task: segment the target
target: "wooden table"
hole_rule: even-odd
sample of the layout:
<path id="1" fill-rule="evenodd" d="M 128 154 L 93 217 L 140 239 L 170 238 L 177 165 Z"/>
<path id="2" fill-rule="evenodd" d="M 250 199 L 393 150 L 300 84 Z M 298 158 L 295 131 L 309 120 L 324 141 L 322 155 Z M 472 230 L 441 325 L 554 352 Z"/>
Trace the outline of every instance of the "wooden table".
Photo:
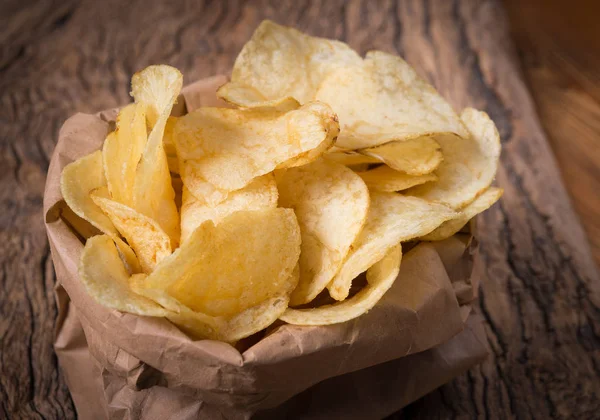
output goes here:
<path id="1" fill-rule="evenodd" d="M 505 0 L 506 6 L 524 72 L 535 102 L 540 119 L 555 155 L 574 206 L 587 233 L 597 265 L 600 265 L 600 27 L 595 21 L 600 14 L 600 3 L 595 0 L 577 0 L 570 2 L 559 0 Z"/>
<path id="2" fill-rule="evenodd" d="M 0 97 L 2 104 L 0 123 L 0 417 L 74 418 L 75 411 L 52 349 L 53 326 L 56 310 L 53 294 L 54 275 L 43 223 L 41 205 L 45 174 L 60 124 L 75 111 L 93 112 L 127 102 L 131 74 L 152 63 L 168 63 L 181 69 L 187 81 L 229 70 L 236 55 L 259 21 L 266 17 L 319 35 L 343 39 L 362 52 L 374 48 L 401 54 L 458 109 L 469 105 L 486 110 L 499 126 L 504 148 L 497 183 L 506 190 L 503 200 L 481 218 L 481 242 L 487 277 L 481 292 L 478 311 L 483 315 L 491 349 L 489 360 L 398 413 L 391 418 L 507 417 L 532 418 L 594 418 L 600 407 L 600 280 L 585 235 L 571 206 L 550 147 L 521 74 L 500 0 L 428 1 L 284 1 L 240 2 L 128 1 L 46 1 L 4 0 L 0 8 Z M 580 119 L 591 126 L 598 114 L 579 114 Z M 584 166 L 585 159 L 580 156 L 571 164 Z M 569 146 L 559 145 L 557 150 L 569 150 Z"/>

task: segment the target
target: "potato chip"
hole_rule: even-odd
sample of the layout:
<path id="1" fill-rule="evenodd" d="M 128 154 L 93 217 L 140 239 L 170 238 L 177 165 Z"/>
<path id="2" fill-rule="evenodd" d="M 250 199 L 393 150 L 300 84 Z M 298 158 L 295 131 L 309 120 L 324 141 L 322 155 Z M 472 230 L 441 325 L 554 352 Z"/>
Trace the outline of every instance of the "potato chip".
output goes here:
<path id="1" fill-rule="evenodd" d="M 351 166 L 367 164 L 376 164 L 383 162 L 379 158 L 356 152 L 352 151 L 338 151 L 332 152 L 330 151 L 322 156 L 327 159 L 346 166 Z"/>
<path id="2" fill-rule="evenodd" d="M 501 147 L 499 134 L 493 122 L 486 113 L 468 108 L 461 113 L 461 118 L 470 133 L 469 137 L 464 138 L 453 135 L 441 135 L 436 137 L 442 148 L 444 160 L 435 172 L 439 178 L 437 182 L 424 184 L 407 191 L 406 194 L 441 203 L 458 210 L 467 205 L 490 186 L 495 176 L 497 170 Z"/>
<path id="3" fill-rule="evenodd" d="M 332 114 L 333 122 L 329 127 L 329 132 L 327 137 L 327 141 L 323 141 L 320 145 L 297 156 L 284 162 L 277 166 L 277 169 L 296 167 L 308 164 L 314 161 L 320 157 L 326 152 L 332 148 L 339 134 L 339 123 L 336 115 Z M 327 105 L 316 102 L 313 102 L 313 110 L 318 112 L 322 115 L 331 115 L 331 109 Z"/>
<path id="4" fill-rule="evenodd" d="M 427 182 L 436 181 L 438 177 L 434 174 L 416 175 L 409 175 L 405 173 L 397 171 L 383 164 L 382 166 L 362 172 L 358 172 L 358 174 L 363 180 L 370 190 L 374 190 L 388 192 L 401 191 Z"/>
<path id="5" fill-rule="evenodd" d="M 453 133 L 467 137 L 468 133 L 451 107 L 435 90 L 432 86 L 417 76 L 416 72 L 401 58 L 378 51 L 372 51 L 367 54 L 362 66 L 345 66 L 331 73 L 322 83 L 314 98 L 330 105 L 340 118 L 341 132 L 337 144 L 340 148 L 353 149 L 361 149 L 375 146 L 395 140 L 404 140 L 441 133 Z"/>
<path id="6" fill-rule="evenodd" d="M 276 173 L 277 185 L 280 194 L 279 206 L 293 209 L 298 219 L 302 237 L 300 261 L 300 281 L 291 298 L 291 305 L 299 305 L 311 301 L 324 289 L 339 269 L 352 244 L 360 232 L 365 222 L 369 205 L 369 192 L 364 182 L 351 170 L 342 165 L 323 159 L 310 164 Z"/>
<path id="7" fill-rule="evenodd" d="M 257 111 L 263 110 L 266 111 L 273 111 L 286 112 L 298 109 L 301 105 L 295 98 L 289 96 L 276 99 L 268 100 L 254 103 L 250 108 Z"/>
<path id="8" fill-rule="evenodd" d="M 88 238 L 103 233 L 91 224 L 91 223 L 77 215 L 70 207 L 64 203 L 58 203 L 55 207 L 58 211 L 57 215 L 68 225 L 70 229 L 79 235 L 81 240 L 82 239 L 84 243 Z M 53 222 L 59 218 L 53 215 Z M 50 221 L 46 220 L 47 224 Z"/>
<path id="9" fill-rule="evenodd" d="M 252 106 L 261 102 L 291 96 L 303 103 L 310 101 L 323 79 L 336 68 L 361 64 L 361 57 L 343 42 L 308 36 L 294 29 L 278 25 L 265 19 L 259 26 L 248 43 L 246 43 L 235 62 L 230 82 L 221 87 L 217 92 L 218 96 L 232 103 L 242 106 Z"/>
<path id="10" fill-rule="evenodd" d="M 90 192 L 99 188 L 108 186 L 105 178 L 101 151 L 97 151 L 71 163 L 64 168 L 61 175 L 61 192 L 67 204 L 73 211 L 77 215 L 90 223 L 99 230 L 114 237 L 118 235 L 117 230 L 109 218 L 104 213 L 94 202 L 90 196 Z"/>
<path id="11" fill-rule="evenodd" d="M 221 317 L 214 317 L 193 311 L 171 296 L 167 294 L 165 290 L 148 288 L 146 283 L 148 275 L 143 273 L 131 276 L 129 280 L 129 285 L 132 291 L 139 295 L 151 300 L 157 303 L 165 309 L 165 317 L 178 326 L 191 337 L 199 339 L 211 338 L 216 339 L 223 339 L 217 335 L 219 331 L 226 328 L 226 320 Z"/>
<path id="12" fill-rule="evenodd" d="M 259 210 L 265 208 L 277 208 L 278 192 L 274 177 L 271 173 L 257 178 L 247 186 L 228 195 L 227 199 L 213 207 L 209 207 L 205 202 L 199 200 L 184 187 L 181 212 L 181 244 L 185 243 L 192 234 L 195 229 L 207 220 L 211 220 L 216 226 L 223 219 L 236 211 L 247 210 Z"/>
<path id="13" fill-rule="evenodd" d="M 225 218 L 216 226 L 210 221 L 203 223 L 180 248 L 158 265 L 144 283 L 147 289 L 164 289 L 173 297 L 194 311 L 213 316 L 231 317 L 271 299 L 285 297 L 286 302 L 296 284 L 292 275 L 300 254 L 300 229 L 293 210 L 276 208 L 254 211 L 239 211 Z"/>
<path id="14" fill-rule="evenodd" d="M 99 303 L 107 307 L 121 311 L 139 315 L 161 317 L 166 315 L 167 311 L 152 301 L 133 292 L 129 286 L 129 275 L 122 262 L 111 238 L 105 235 L 99 235 L 88 239 L 81 256 L 79 271 L 80 278 L 90 296 Z"/>
<path id="15" fill-rule="evenodd" d="M 177 121 L 177 117 L 170 116 L 167 120 L 164 133 L 163 140 L 163 145 L 167 158 L 168 165 L 170 173 L 179 174 L 179 168 L 178 159 L 174 142 L 173 138 L 173 130 L 175 125 Z"/>
<path id="16" fill-rule="evenodd" d="M 458 214 L 458 216 L 445 222 L 429 234 L 422 237 L 421 240 L 430 241 L 438 241 L 446 239 L 458 232 L 475 216 L 491 207 L 495 202 L 499 200 L 503 193 L 503 189 L 491 187 L 472 202 L 462 209 Z"/>
<path id="17" fill-rule="evenodd" d="M 132 79 L 132 94 L 136 103 L 145 106 L 147 121 L 151 130 L 141 159 L 138 165 L 134 184 L 133 207 L 136 211 L 156 221 L 171 240 L 171 245 L 174 249 L 178 244 L 180 234 L 179 229 L 179 218 L 174 200 L 175 196 L 172 186 L 167 158 L 163 144 L 163 137 L 167 121 L 174 103 L 182 87 L 182 75 L 178 70 L 169 66 L 151 66 L 134 75 Z"/>
<path id="18" fill-rule="evenodd" d="M 269 299 L 230 318 L 212 316 L 199 312 L 194 311 L 160 289 L 147 289 L 145 275 L 135 275 L 130 280 L 131 287 L 134 291 L 159 303 L 168 309 L 166 317 L 194 339 L 212 339 L 232 343 L 256 333 L 267 327 L 277 320 L 279 316 L 283 314 L 288 305 L 288 298 L 284 296 Z"/>
<path id="19" fill-rule="evenodd" d="M 140 263 L 136 255 L 130 246 L 120 238 L 120 235 L 110 233 L 107 235 L 111 237 L 116 246 L 122 261 L 127 271 L 131 274 L 140 273 L 142 270 Z M 100 187 L 91 192 L 91 196 L 98 196 L 103 198 L 110 199 L 110 194 L 107 187 Z"/>
<path id="20" fill-rule="evenodd" d="M 352 280 L 384 257 L 387 252 L 398 243 L 426 235 L 447 220 L 456 217 L 456 213 L 444 205 L 433 203 L 413 197 L 404 196 L 400 194 L 372 191 L 370 208 L 365 225 L 360 235 L 352 246 L 352 250 L 348 255 L 340 270 L 328 286 L 330 294 L 335 300 L 344 300 L 348 295 Z"/>
<path id="21" fill-rule="evenodd" d="M 134 252 L 130 246 L 126 243 L 119 237 L 112 237 L 113 240 L 116 246 L 122 261 L 125 267 L 129 274 L 141 273 L 142 269 L 139 260 Z"/>
<path id="22" fill-rule="evenodd" d="M 103 164 L 107 182 L 108 190 L 112 199 L 128 206 L 133 206 L 133 192 L 137 166 L 140 160 L 147 141 L 145 107 L 141 104 L 131 104 L 121 109 L 117 117 L 115 131 L 110 133 L 105 140 L 102 151 Z"/>
<path id="23" fill-rule="evenodd" d="M 384 258 L 368 269 L 366 273 L 367 285 L 355 295 L 345 301 L 310 309 L 287 309 L 280 318 L 287 323 L 299 325 L 329 325 L 348 321 L 357 317 L 372 309 L 394 283 L 399 273 L 402 251 L 401 245 L 396 245 L 388 251 Z"/>
<path id="24" fill-rule="evenodd" d="M 393 141 L 376 147 L 360 150 L 360 153 L 374 157 L 385 163 L 390 167 L 398 171 L 404 172 L 410 175 L 423 175 L 431 173 L 439 166 L 443 159 L 440 145 L 436 142 L 434 138 L 425 136 L 401 141 Z"/>
<path id="25" fill-rule="evenodd" d="M 225 199 L 228 193 L 243 188 L 255 178 L 266 174 L 289 161 L 296 158 L 316 159 L 309 151 L 322 147 L 323 143 L 331 145 L 338 133 L 337 119 L 328 106 L 318 103 L 309 103 L 296 110 L 285 112 L 264 108 L 255 110 L 246 109 L 202 108 L 180 118 L 175 128 L 175 141 L 180 161 L 180 172 L 185 185 L 198 199 L 206 201 L 210 206 L 214 206 Z"/>
<path id="26" fill-rule="evenodd" d="M 134 253 L 128 245 L 122 241 L 115 226 L 102 210 L 94 202 L 90 196 L 91 192 L 101 192 L 105 197 L 109 196 L 106 180 L 103 174 L 102 159 L 102 151 L 97 151 L 66 166 L 63 171 L 61 178 L 61 188 L 63 196 L 68 206 L 62 209 L 61 217 L 85 239 L 102 232 L 110 236 L 117 247 L 119 254 L 129 273 L 135 273 L 141 271 L 141 267 Z"/>
<path id="27" fill-rule="evenodd" d="M 171 254 L 171 243 L 168 236 L 155 221 L 129 207 L 108 198 L 102 196 L 101 194 L 96 193 L 91 195 L 92 200 L 106 213 L 112 222 L 134 250 L 139 260 L 142 270 L 147 273 L 151 272 L 158 263 Z"/>

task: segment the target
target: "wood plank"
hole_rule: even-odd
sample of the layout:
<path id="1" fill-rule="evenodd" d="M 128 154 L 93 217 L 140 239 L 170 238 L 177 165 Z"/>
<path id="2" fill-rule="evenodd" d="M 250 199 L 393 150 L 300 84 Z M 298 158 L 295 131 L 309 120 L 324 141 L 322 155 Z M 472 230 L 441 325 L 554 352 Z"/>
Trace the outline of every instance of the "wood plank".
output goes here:
<path id="1" fill-rule="evenodd" d="M 167 63 L 181 68 L 187 82 L 230 69 L 236 55 L 259 21 L 267 17 L 318 35 L 343 39 L 362 52 L 374 48 L 401 53 L 457 107 L 474 106 L 486 110 L 498 124 L 505 147 L 497 183 L 507 190 L 502 202 L 482 218 L 481 242 L 487 277 L 481 293 L 480 307 L 492 349 L 491 357 L 483 364 L 400 412 L 392 418 L 503 417 L 509 416 L 547 418 L 551 416 L 589 418 L 597 413 L 600 397 L 597 378 L 600 371 L 600 283 L 585 237 L 570 204 L 550 149 L 521 76 L 499 0 L 429 1 L 253 1 L 195 2 L 176 1 L 148 2 L 45 1 L 28 8 L 27 2 L 10 0 L 0 7 L 0 89 L 3 112 L 0 116 L 0 241 L 0 417 L 74 418 L 74 409 L 51 348 L 52 326 L 56 311 L 52 294 L 53 276 L 40 212 L 44 176 L 60 124 L 75 111 L 91 112 L 128 102 L 128 81 L 133 72 L 153 63 Z"/>
<path id="2" fill-rule="evenodd" d="M 555 154 L 570 196 L 586 230 L 596 262 L 600 266 L 600 175 L 600 27 L 596 22 L 600 9 L 600 3 L 593 0 L 577 0 L 570 2 L 555 0 L 529 0 L 525 2 L 514 0 L 505 0 L 513 34 L 527 80 L 537 107 L 540 119 Z"/>

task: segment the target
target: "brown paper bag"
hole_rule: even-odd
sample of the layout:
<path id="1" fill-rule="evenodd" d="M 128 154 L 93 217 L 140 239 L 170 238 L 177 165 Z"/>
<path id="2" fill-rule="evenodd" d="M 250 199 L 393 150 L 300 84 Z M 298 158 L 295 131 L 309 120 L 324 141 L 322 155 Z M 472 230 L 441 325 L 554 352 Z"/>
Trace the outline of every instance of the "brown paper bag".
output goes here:
<path id="1" fill-rule="evenodd" d="M 282 325 L 271 328 L 263 338 L 242 352 L 228 344 L 209 340 L 193 341 L 166 319 L 136 316 L 103 307 L 88 296 L 78 277 L 78 267 L 83 241 L 77 233 L 87 228 L 70 213 L 60 194 L 60 173 L 66 164 L 100 148 L 106 135 L 113 127 L 116 109 L 93 115 L 77 114 L 63 124 L 49 170 L 44 199 L 47 230 L 57 277 L 56 291 L 59 313 L 56 329 L 55 348 L 79 415 L 83 419 L 205 419 L 286 418 L 379 418 L 399 409 L 483 360 L 487 353 L 481 321 L 469 311 L 477 290 L 479 276 L 476 239 L 469 233 L 460 233 L 443 242 L 418 244 L 404 255 L 398 280 L 374 309 L 357 319 L 341 324 L 318 327 Z M 213 93 L 226 80 L 222 75 L 197 82 L 185 88 L 173 114 L 179 115 L 202 106 L 221 105 Z"/>

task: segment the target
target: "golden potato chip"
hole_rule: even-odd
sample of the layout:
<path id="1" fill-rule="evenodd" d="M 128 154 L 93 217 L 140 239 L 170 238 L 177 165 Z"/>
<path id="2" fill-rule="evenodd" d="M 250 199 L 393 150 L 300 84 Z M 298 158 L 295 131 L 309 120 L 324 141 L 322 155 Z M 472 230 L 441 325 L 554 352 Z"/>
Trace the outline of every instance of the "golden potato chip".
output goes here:
<path id="1" fill-rule="evenodd" d="M 286 302 L 296 284 L 292 275 L 300 254 L 300 229 L 293 210 L 275 208 L 255 211 L 239 211 L 225 218 L 215 227 L 212 221 L 207 221 L 197 228 L 185 243 L 156 267 L 146 280 L 145 287 L 149 289 L 162 289 L 192 310 L 206 315 L 231 317 L 273 298 L 285 297 Z"/>
<path id="2" fill-rule="evenodd" d="M 351 149 L 361 149 L 375 146 L 395 140 L 403 140 L 440 133 L 453 133 L 467 137 L 468 133 L 448 103 L 403 60 L 399 57 L 377 51 L 370 51 L 361 66 L 348 66 L 342 67 L 333 72 L 322 82 L 315 98 L 330 105 L 339 117 L 342 131 L 336 145 L 342 148 Z"/>
<path id="3" fill-rule="evenodd" d="M 136 211 L 156 221 L 171 240 L 171 245 L 174 249 L 178 244 L 180 234 L 179 229 L 179 218 L 174 199 L 175 195 L 172 187 L 170 173 L 167 158 L 163 144 L 163 137 L 167 120 L 182 86 L 182 74 L 176 69 L 170 66 L 150 66 L 134 75 L 132 79 L 132 94 L 136 103 L 144 106 L 146 110 L 146 118 L 151 130 L 142 156 L 137 168 L 134 186 L 133 207 Z"/>
<path id="4" fill-rule="evenodd" d="M 362 172 L 358 172 L 358 174 L 363 180 L 370 190 L 374 190 L 388 192 L 401 191 L 427 182 L 436 181 L 438 177 L 434 174 L 416 175 L 409 175 L 405 173 L 397 171 L 383 164 L 382 166 Z"/>
<path id="5" fill-rule="evenodd" d="M 125 267 L 130 274 L 140 273 L 142 270 L 138 259 L 134 252 L 128 244 L 124 242 L 118 234 L 109 233 L 108 234 L 112 239 L 116 246 L 122 261 Z M 93 201 L 94 196 L 110 199 L 110 194 L 107 187 L 103 186 L 93 190 L 90 194 Z"/>
<path id="6" fill-rule="evenodd" d="M 492 187 L 488 189 L 472 202 L 462 209 L 461 210 L 456 217 L 445 222 L 429 234 L 422 237 L 421 240 L 430 241 L 438 241 L 446 239 L 458 232 L 475 216 L 491 207 L 495 202 L 499 200 L 503 193 L 502 189 Z"/>
<path id="7" fill-rule="evenodd" d="M 59 209 L 58 215 L 70 228 L 72 230 L 79 235 L 81 239 L 85 241 L 87 238 L 103 233 L 91 224 L 91 223 L 77 215 L 69 206 L 64 203 L 60 203 L 55 207 Z"/>
<path id="8" fill-rule="evenodd" d="M 284 296 L 271 298 L 232 317 L 228 318 L 219 316 L 217 317 L 194 311 L 161 289 L 151 289 L 147 288 L 145 275 L 136 275 L 131 278 L 130 282 L 132 290 L 157 302 L 169 310 L 165 316 L 182 330 L 192 337 L 198 339 L 212 339 L 232 343 L 256 333 L 271 325 L 287 309 L 288 299 Z"/>
<path id="9" fill-rule="evenodd" d="M 164 133 L 163 140 L 163 144 L 164 148 L 167 158 L 168 165 L 170 172 L 175 174 L 179 174 L 179 168 L 178 159 L 174 142 L 173 138 L 173 130 L 175 125 L 177 121 L 177 117 L 170 116 L 167 120 Z"/>
<path id="10" fill-rule="evenodd" d="M 367 164 L 372 164 L 383 163 L 379 158 L 356 152 L 352 151 L 338 151 L 332 152 L 330 151 L 322 156 L 327 159 L 346 166 L 351 166 Z"/>
<path id="11" fill-rule="evenodd" d="M 328 287 L 331 296 L 337 300 L 344 300 L 348 295 L 352 280 L 384 257 L 387 252 L 398 243 L 426 235 L 444 222 L 456 216 L 455 212 L 444 205 L 433 203 L 413 197 L 404 196 L 400 194 L 372 191 L 370 208 L 365 225 L 342 266 L 340 270 L 332 280 Z"/>
<path id="12" fill-rule="evenodd" d="M 497 170 L 501 147 L 499 134 L 493 122 L 486 113 L 468 108 L 461 113 L 461 118 L 471 135 L 464 138 L 453 135 L 441 135 L 436 137 L 442 148 L 444 160 L 435 172 L 439 178 L 437 182 L 424 184 L 407 191 L 406 194 L 441 203 L 458 210 L 467 205 L 490 186 L 495 176 Z"/>
<path id="13" fill-rule="evenodd" d="M 366 273 L 367 285 L 355 295 L 345 301 L 310 309 L 296 309 L 288 308 L 280 318 L 287 323 L 299 325 L 329 325 L 348 321 L 357 317 L 372 309 L 394 283 L 399 273 L 402 252 L 401 245 L 397 244 L 388 251 L 384 258 L 368 269 Z"/>
<path id="14" fill-rule="evenodd" d="M 141 104 L 131 104 L 121 109 L 116 119 L 116 130 L 108 135 L 104 143 L 102 151 L 103 163 L 109 192 L 112 199 L 128 206 L 133 206 L 133 192 L 137 166 L 140 160 L 147 141 L 145 107 Z"/>
<path id="15" fill-rule="evenodd" d="M 309 152 L 322 147 L 323 143 L 331 145 L 338 133 L 337 119 L 328 106 L 318 103 L 309 103 L 296 110 L 285 112 L 276 111 L 268 108 L 250 109 L 201 108 L 180 118 L 175 128 L 175 142 L 180 162 L 181 175 L 185 185 L 198 199 L 206 201 L 210 206 L 214 206 L 225 199 L 228 193 L 245 187 L 256 177 L 264 175 L 296 158 L 317 158 Z"/>
<path id="16" fill-rule="evenodd" d="M 331 110 L 328 105 L 317 102 L 312 102 L 312 110 L 317 112 L 325 116 L 332 116 L 333 121 L 329 126 L 327 140 L 322 142 L 316 147 L 300 154 L 278 165 L 277 169 L 296 167 L 308 164 L 319 158 L 333 146 L 339 134 L 339 124 L 336 114 L 331 115 Z"/>
<path id="17" fill-rule="evenodd" d="M 212 338 L 217 336 L 218 331 L 226 328 L 226 320 L 221 317 L 214 317 L 193 311 L 171 296 L 163 289 L 157 289 L 149 288 L 147 284 L 147 274 L 143 273 L 131 276 L 129 280 L 129 285 L 132 291 L 139 295 L 156 302 L 164 308 L 166 312 L 165 317 L 178 326 L 187 333 L 195 338 Z"/>
<path id="18" fill-rule="evenodd" d="M 255 179 L 247 186 L 228 195 L 227 199 L 213 207 L 209 207 L 205 202 L 199 200 L 184 187 L 181 212 L 181 244 L 185 243 L 192 234 L 195 229 L 207 220 L 211 220 L 216 226 L 223 219 L 236 211 L 247 210 L 259 210 L 265 208 L 277 208 L 278 192 L 273 174 L 267 174 Z"/>
<path id="19" fill-rule="evenodd" d="M 127 270 L 131 273 L 135 273 L 141 270 L 137 257 L 128 245 L 120 239 L 118 232 L 111 220 L 104 213 L 101 208 L 95 204 L 90 195 L 91 193 L 101 191 L 107 198 L 109 194 L 103 172 L 101 151 L 97 151 L 66 166 L 61 176 L 61 188 L 63 196 L 68 206 L 61 210 L 61 217 L 85 239 L 102 232 L 110 236 L 117 247 L 120 256 Z"/>
<path id="20" fill-rule="evenodd" d="M 273 111 L 286 112 L 298 109 L 301 105 L 295 98 L 289 96 L 276 99 L 268 100 L 254 103 L 250 108 L 256 111 Z"/>
<path id="21" fill-rule="evenodd" d="M 116 246 L 122 261 L 125 267 L 129 274 L 141 273 L 142 269 L 139 260 L 130 246 L 126 243 L 119 237 L 112 237 L 113 240 Z"/>
<path id="22" fill-rule="evenodd" d="M 87 221 L 102 232 L 114 237 L 118 235 L 117 230 L 109 218 L 104 213 L 94 202 L 90 196 L 91 192 L 99 188 L 107 186 L 104 170 L 101 151 L 97 151 L 71 163 L 64 168 L 61 175 L 61 192 L 65 201 L 75 214 Z"/>
<path id="23" fill-rule="evenodd" d="M 410 175 L 424 175 L 432 172 L 439 166 L 443 159 L 440 145 L 436 142 L 434 138 L 425 136 L 401 141 L 394 141 L 371 148 L 360 150 L 360 153 L 374 157 L 385 163 L 390 167 L 398 171 L 404 172 Z"/>
<path id="24" fill-rule="evenodd" d="M 99 303 L 107 307 L 121 311 L 139 315 L 163 317 L 167 313 L 163 308 L 152 301 L 133 292 L 129 286 L 129 275 L 120 258 L 112 239 L 105 235 L 99 235 L 88 239 L 81 256 L 79 271 L 80 278 L 87 290 L 89 295 Z"/>
<path id="25" fill-rule="evenodd" d="M 339 269 L 352 244 L 360 232 L 365 222 L 369 205 L 369 192 L 364 182 L 351 170 L 342 165 L 323 159 L 310 164 L 276 173 L 277 185 L 280 194 L 279 199 L 279 206 L 293 209 L 297 217 L 301 232 L 302 240 L 300 259 L 300 281 L 291 298 L 291 305 L 298 305 L 312 301 L 327 285 Z"/>
<path id="26" fill-rule="evenodd" d="M 139 260 L 142 270 L 147 273 L 151 272 L 158 263 L 171 254 L 171 243 L 168 236 L 155 221 L 129 207 L 96 193 L 92 193 L 91 197 L 95 204 L 99 206 L 108 216 L 112 222 L 134 250 Z"/>
<path id="27" fill-rule="evenodd" d="M 303 103 L 311 101 L 321 81 L 335 69 L 362 63 L 361 57 L 343 42 L 308 36 L 294 29 L 278 25 L 265 19 L 259 26 L 248 43 L 246 43 L 235 62 L 230 82 L 221 87 L 217 92 L 218 96 L 232 103 L 242 106 L 251 106 L 261 102 L 291 96 Z"/>

